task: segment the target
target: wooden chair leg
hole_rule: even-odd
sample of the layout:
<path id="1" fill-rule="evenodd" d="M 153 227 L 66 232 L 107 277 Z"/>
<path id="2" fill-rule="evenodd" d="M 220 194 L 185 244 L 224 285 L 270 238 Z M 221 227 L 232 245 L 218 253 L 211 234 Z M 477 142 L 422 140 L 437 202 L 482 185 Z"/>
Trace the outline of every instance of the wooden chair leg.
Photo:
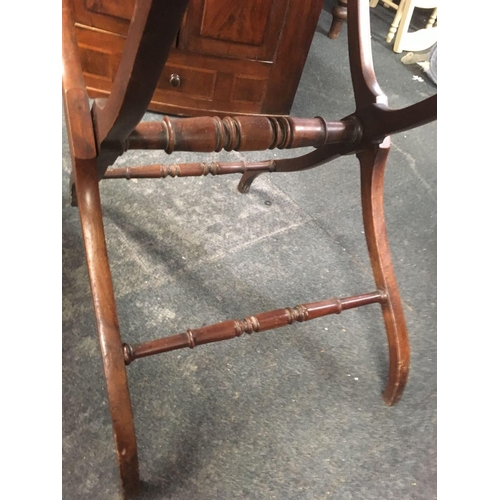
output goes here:
<path id="1" fill-rule="evenodd" d="M 74 176 L 91 289 L 103 362 L 117 458 L 124 496 L 127 499 L 139 495 L 139 472 L 136 439 L 121 338 L 119 331 L 117 314 L 106 247 L 98 184 L 98 178 L 96 160 L 74 161 Z"/>
<path id="2" fill-rule="evenodd" d="M 435 25 L 437 17 L 437 8 L 435 8 L 432 12 L 430 17 L 425 27 L 425 29 L 429 29 L 433 27 Z"/>
<path id="3" fill-rule="evenodd" d="M 244 194 L 248 193 L 253 182 L 256 178 L 264 172 L 248 172 L 244 174 L 243 174 L 241 178 L 237 188 L 240 193 Z"/>
<path id="4" fill-rule="evenodd" d="M 333 8 L 332 13 L 333 18 L 332 21 L 328 36 L 331 39 L 337 39 L 340 33 L 343 24 L 347 18 L 347 0 L 337 0 L 337 6 Z"/>
<path id="5" fill-rule="evenodd" d="M 400 24 L 404 6 L 405 0 L 401 0 L 401 1 L 397 10 L 394 18 L 392 22 L 386 38 L 386 42 L 391 43 L 395 35 Z"/>
<path id="6" fill-rule="evenodd" d="M 420 29 L 416 31 L 408 32 L 409 28 L 415 8 L 423 8 L 427 9 L 436 7 L 437 0 L 406 0 L 402 2 L 401 15 L 401 19 L 395 36 L 393 50 L 394 52 L 399 53 L 403 51 L 411 51 L 415 52 L 425 50 L 431 47 L 437 40 L 437 27 L 433 27 L 436 17 L 428 22 L 432 22 L 432 26 L 427 25 L 425 29 Z M 432 16 L 437 13 L 437 10 L 433 10 Z"/>
<path id="7" fill-rule="evenodd" d="M 363 219 L 367 244 L 376 285 L 378 289 L 387 295 L 387 302 L 381 305 L 387 334 L 389 349 L 389 375 L 383 398 L 388 405 L 393 405 L 398 402 L 402 395 L 408 378 L 410 351 L 402 304 L 397 285 L 388 244 L 384 214 L 383 188 L 385 167 L 390 145 L 389 137 L 380 145 L 374 146 L 357 154 L 361 169 L 361 187 Z"/>

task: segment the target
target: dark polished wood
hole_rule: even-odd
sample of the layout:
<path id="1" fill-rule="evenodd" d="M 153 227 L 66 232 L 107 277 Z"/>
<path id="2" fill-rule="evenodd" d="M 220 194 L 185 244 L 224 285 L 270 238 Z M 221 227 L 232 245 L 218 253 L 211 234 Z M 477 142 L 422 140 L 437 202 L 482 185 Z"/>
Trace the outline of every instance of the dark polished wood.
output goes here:
<path id="1" fill-rule="evenodd" d="M 183 116 L 229 114 L 270 114 L 287 115 L 290 111 L 323 4 L 323 0 L 191 0 L 183 20 L 171 43 L 169 56 L 161 71 L 149 106 L 150 110 Z M 118 70 L 133 12 L 134 0 L 116 2 L 112 0 L 72 0 L 75 6 L 77 26 L 76 32 L 81 53 L 85 80 L 91 97 L 107 97 L 117 81 L 121 81 Z M 163 22 L 163 30 L 159 30 L 159 37 L 164 35 L 170 40 L 170 33 L 165 32 L 176 23 Z"/>
<path id="2" fill-rule="evenodd" d="M 332 13 L 332 21 L 329 32 L 328 36 L 332 39 L 337 39 L 340 33 L 343 24 L 347 18 L 347 0 L 337 0 L 337 5 L 333 8 Z"/>
<path id="3" fill-rule="evenodd" d="M 163 149 L 169 154 L 175 151 L 204 152 L 219 152 L 223 149 L 227 151 L 254 151 L 272 149 L 285 149 L 305 147 L 319 147 L 326 144 L 354 142 L 362 135 L 358 123 L 354 120 L 328 122 L 321 118 L 267 117 L 259 116 L 212 117 L 177 118 L 165 116 L 162 122 L 146 122 L 139 124 L 125 142 L 125 149 Z"/>
<path id="4" fill-rule="evenodd" d="M 194 348 L 195 346 L 239 337 L 244 333 L 250 334 L 283 327 L 294 323 L 306 321 L 332 314 L 340 314 L 342 311 L 374 303 L 384 304 L 387 299 L 385 292 L 376 291 L 372 293 L 345 298 L 336 298 L 279 309 L 246 317 L 242 320 L 231 320 L 192 330 L 188 330 L 184 333 L 136 345 L 123 344 L 125 363 L 129 364 L 136 359 L 183 348 Z"/>
<path id="5" fill-rule="evenodd" d="M 409 370 L 410 350 L 406 326 L 401 299 L 399 293 L 392 263 L 387 236 L 384 214 L 384 201 L 383 192 L 385 167 L 390 146 L 390 140 L 388 136 L 381 145 L 376 145 L 357 154 L 361 168 L 361 192 L 363 219 L 367 244 L 376 286 L 387 293 L 387 299 L 382 305 L 382 311 L 386 328 L 389 347 L 389 376 L 383 396 L 387 404 L 392 405 L 399 401 L 406 385 Z"/>
<path id="6" fill-rule="evenodd" d="M 109 99 L 96 99 L 92 109 L 97 145 L 99 151 L 98 166 L 100 177 L 104 174 L 106 167 L 114 162 L 124 151 L 123 143 L 140 121 L 153 95 L 154 89 L 164 66 L 171 46 L 176 36 L 180 22 L 187 6 L 188 0 L 142 0 L 137 2 L 133 15 L 121 61 L 117 71 L 117 75 L 112 87 Z"/>
<path id="7" fill-rule="evenodd" d="M 388 405 L 395 404 L 401 397 L 408 379 L 410 352 L 404 315 L 392 264 L 387 237 L 383 206 L 384 170 L 390 146 L 390 135 L 427 123 L 437 118 L 437 95 L 401 110 L 392 110 L 376 79 L 371 58 L 369 9 L 367 0 L 348 0 L 348 36 L 350 64 L 356 108 L 354 113 L 338 121 L 327 122 L 322 117 L 304 118 L 269 116 L 252 116 L 180 118 L 166 118 L 160 122 L 139 122 L 162 74 L 165 59 L 190 15 L 200 23 L 202 36 L 181 40 L 183 44 L 193 43 L 198 50 L 221 47 L 218 36 L 233 43 L 237 31 L 224 31 L 219 26 L 223 20 L 216 15 L 202 19 L 196 3 L 184 16 L 187 0 L 145 0 L 117 3 L 105 0 L 91 4 L 107 19 L 124 11 L 130 21 L 130 32 L 117 73 L 120 77 L 113 86 L 109 100 L 97 101 L 91 112 L 81 64 L 85 56 L 78 49 L 70 0 L 63 0 L 63 95 L 72 164 L 72 189 L 77 197 L 97 328 L 102 355 L 117 457 L 124 496 L 130 498 L 139 494 L 139 474 L 136 439 L 125 366 L 136 358 L 236 337 L 246 333 L 267 330 L 372 303 L 380 303 L 389 345 L 389 374 L 383 397 Z M 357 156 L 361 170 L 361 200 L 366 239 L 377 292 L 345 298 L 309 303 L 250 316 L 241 320 L 232 320 L 137 345 L 122 345 L 106 247 L 98 184 L 101 179 L 171 177 L 242 174 L 238 190 L 247 193 L 253 181 L 263 173 L 283 173 L 310 169 L 349 154 Z M 277 158 L 269 161 L 193 163 L 107 169 L 126 149 L 159 149 L 169 153 L 176 151 L 260 150 L 278 148 L 300 148 L 314 146 L 314 151 L 292 158 Z M 247 54 L 267 54 L 275 39 L 264 29 L 246 34 Z M 266 8 L 279 8 L 276 1 L 254 12 L 238 4 L 252 26 Z M 170 83 L 182 86 L 182 75 L 172 74 Z M 218 4 L 214 0 L 206 3 L 216 10 Z M 222 2 L 227 8 L 234 9 L 236 4 Z M 209 44 L 203 37 L 214 39 Z"/>

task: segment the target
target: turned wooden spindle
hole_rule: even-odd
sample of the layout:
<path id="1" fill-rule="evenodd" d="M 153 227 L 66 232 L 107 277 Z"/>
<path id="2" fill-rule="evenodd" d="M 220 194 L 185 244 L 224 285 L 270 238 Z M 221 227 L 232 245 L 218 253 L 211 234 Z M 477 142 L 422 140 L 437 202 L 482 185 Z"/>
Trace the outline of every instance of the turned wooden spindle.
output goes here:
<path id="1" fill-rule="evenodd" d="M 326 144 L 356 141 L 360 135 L 359 124 L 353 119 L 328 122 L 321 117 L 309 118 L 250 116 L 222 117 L 200 117 L 184 118 L 164 117 L 163 122 L 141 122 L 126 140 L 126 149 L 163 149 L 169 154 L 175 151 L 205 152 L 236 151 L 254 151 L 278 148 L 282 149 L 306 147 L 320 147 Z"/>
<path id="2" fill-rule="evenodd" d="M 302 322 L 333 314 L 339 314 L 344 310 L 374 303 L 384 304 L 387 299 L 385 292 L 378 291 L 370 293 L 344 298 L 336 298 L 279 309 L 246 317 L 241 320 L 230 320 L 196 329 L 190 329 L 183 333 L 136 345 L 123 344 L 125 364 L 129 364 L 135 359 L 183 348 L 194 348 L 195 346 L 239 337 L 244 333 L 249 334 L 278 328 L 292 324 L 297 321 Z"/>
<path id="3" fill-rule="evenodd" d="M 398 290 L 391 260 L 384 219 L 383 176 L 390 144 L 389 136 L 424 124 L 437 118 L 437 96 L 402 109 L 393 110 L 377 82 L 371 57 L 368 0 L 338 0 L 330 36 L 335 39 L 345 18 L 347 2 L 349 57 L 356 109 L 352 115 L 340 121 L 328 122 L 321 118 L 309 119 L 286 117 L 244 116 L 235 117 L 167 118 L 160 122 L 140 122 L 152 97 L 185 13 L 188 0 L 143 0 L 136 2 L 120 63 L 108 99 L 95 99 L 91 112 L 81 66 L 71 0 L 63 0 L 63 93 L 70 152 L 73 168 L 72 187 L 78 198 L 84 245 L 105 376 L 116 452 L 124 498 L 138 496 L 140 488 L 137 446 L 125 365 L 140 357 L 237 337 L 243 334 L 264 331 L 374 303 L 381 305 L 389 347 L 389 373 L 384 399 L 388 405 L 395 404 L 402 395 L 408 376 L 410 353 L 402 303 Z M 361 165 L 361 190 L 363 221 L 377 292 L 345 298 L 336 298 L 258 314 L 192 330 L 176 335 L 136 345 L 122 344 L 107 253 L 98 183 L 107 170 L 126 149 L 162 149 L 169 153 L 176 151 L 209 152 L 295 148 L 316 147 L 314 151 L 295 158 L 281 158 L 266 162 L 198 163 L 117 169 L 106 174 L 106 178 L 156 177 L 243 173 L 238 189 L 247 192 L 254 178 L 265 171 L 291 172 L 312 168 L 355 152 Z"/>
<path id="4" fill-rule="evenodd" d="M 433 28 L 435 24 L 437 19 L 437 8 L 435 8 L 432 12 L 427 23 L 425 27 L 427 29 Z"/>
<path id="5" fill-rule="evenodd" d="M 394 18 L 392 23 L 389 29 L 388 33 L 386 37 L 386 42 L 390 43 L 393 39 L 398 28 L 401 16 L 397 17 L 397 13 L 395 18 Z"/>
<path id="6" fill-rule="evenodd" d="M 145 166 L 129 167 L 123 167 L 108 169 L 105 174 L 104 179 L 119 178 L 129 179 L 150 178 L 183 177 L 198 176 L 236 174 L 244 174 L 248 172 L 274 172 L 276 168 L 276 162 L 273 160 L 258 162 L 222 162 L 200 163 L 170 164 L 171 165 L 159 164 L 154 164 Z"/>
<path id="7" fill-rule="evenodd" d="M 331 39 L 337 39 L 340 33 L 343 24 L 347 19 L 347 0 L 337 0 L 337 6 L 333 8 L 332 13 L 333 18 L 332 21 L 328 36 Z"/>

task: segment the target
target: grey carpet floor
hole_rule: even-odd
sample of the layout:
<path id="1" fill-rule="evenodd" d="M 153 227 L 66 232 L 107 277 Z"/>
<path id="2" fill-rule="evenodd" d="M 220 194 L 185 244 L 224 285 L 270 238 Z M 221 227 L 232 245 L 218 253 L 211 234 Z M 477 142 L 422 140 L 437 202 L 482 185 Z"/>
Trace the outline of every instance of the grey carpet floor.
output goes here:
<path id="1" fill-rule="evenodd" d="M 394 136 L 385 183 L 388 234 L 408 327 L 412 351 L 410 378 L 403 398 L 396 407 L 388 408 L 381 399 L 387 373 L 387 344 L 379 306 L 374 305 L 278 330 L 136 361 L 128 371 L 137 432 L 144 499 L 206 500 L 217 499 L 433 499 L 436 493 L 436 123 Z M 374 286 L 364 239 L 359 199 L 359 170 L 355 157 L 347 157 L 304 173 L 261 175 L 247 195 L 237 193 L 238 176 L 131 181 L 119 180 L 101 182 L 103 213 L 122 336 L 125 342 L 144 341 L 232 318 L 325 298 L 369 292 Z M 62 235 L 63 241 L 63 499 L 118 499 L 119 481 L 77 208 L 69 207 L 68 184 L 70 165 L 65 126 L 63 121 Z M 332 16 L 325 4 L 291 113 L 297 116 L 339 119 L 354 110 L 348 63 L 345 26 L 337 41 L 326 38 Z M 371 12 L 374 62 L 379 81 L 394 108 L 408 105 L 436 93 L 436 88 L 417 68 L 403 65 L 384 40 L 392 17 L 381 5 Z M 130 152 L 122 157 L 117 164 L 135 165 L 171 161 L 214 161 L 217 155 L 174 154 L 169 160 L 160 152 Z M 248 159 L 293 156 L 297 152 L 246 153 Z M 225 153 L 219 159 L 242 158 L 240 153 Z M 148 112 L 146 119 L 158 120 L 162 117 Z"/>

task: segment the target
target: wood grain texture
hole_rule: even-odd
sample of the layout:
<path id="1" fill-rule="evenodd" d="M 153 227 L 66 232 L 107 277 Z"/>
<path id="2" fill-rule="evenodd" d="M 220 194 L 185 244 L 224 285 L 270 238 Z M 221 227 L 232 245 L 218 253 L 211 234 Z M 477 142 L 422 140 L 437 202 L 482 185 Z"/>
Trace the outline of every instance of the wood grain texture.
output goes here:
<path id="1" fill-rule="evenodd" d="M 374 303 L 385 303 L 386 297 L 385 292 L 378 291 L 370 293 L 344 298 L 336 298 L 284 308 L 248 316 L 243 319 L 230 320 L 196 329 L 190 329 L 183 333 L 141 344 L 133 345 L 124 344 L 124 357 L 128 365 L 136 359 L 183 348 L 194 348 L 195 346 L 239 337 L 244 333 L 251 334 L 255 332 L 261 332 L 286 326 L 297 322 L 302 322 L 333 314 L 340 314 L 342 311 Z"/>
<path id="2" fill-rule="evenodd" d="M 143 0 L 135 5 L 121 63 L 117 63 L 113 45 L 100 51 L 78 51 L 76 35 L 84 28 L 74 29 L 70 0 L 63 0 L 63 96 L 73 169 L 73 188 L 77 196 L 92 296 L 102 356 L 118 462 L 124 497 L 131 498 L 139 493 L 139 474 L 136 442 L 125 364 L 138 357 L 237 337 L 243 334 L 267 330 L 376 302 L 381 304 L 389 346 L 389 375 L 383 398 L 391 406 L 401 398 L 408 376 L 410 352 L 403 310 L 391 260 L 384 216 L 383 179 L 392 134 L 425 124 L 437 118 L 437 96 L 400 110 L 392 110 L 376 79 L 371 58 L 368 6 L 366 0 L 348 0 L 348 33 L 351 73 L 356 105 L 355 113 L 338 121 L 328 122 L 321 118 L 300 118 L 277 116 L 251 116 L 179 118 L 166 118 L 161 122 L 140 122 L 157 85 L 182 88 L 182 63 L 169 61 L 167 76 L 163 74 L 166 58 L 172 45 L 177 42 L 186 0 L 168 1 L 170 12 L 162 0 Z M 264 172 L 291 172 L 312 168 L 347 154 L 356 154 L 361 167 L 361 199 L 366 238 L 377 291 L 370 294 L 303 304 L 204 327 L 139 345 L 122 345 L 106 247 L 98 185 L 99 179 L 200 176 L 242 173 L 239 190 L 246 193 L 254 179 Z M 105 171 L 127 148 L 216 152 L 223 150 L 255 150 L 279 148 L 299 148 L 312 145 L 316 150 L 299 157 L 256 162 L 221 162 L 154 165 Z M 211 70 L 203 67 L 198 99 L 214 103 L 219 89 L 243 102 L 260 99 L 264 103 L 277 89 L 272 82 L 279 76 L 280 58 L 286 57 L 286 44 L 291 43 L 290 34 L 282 30 L 272 66 L 260 61 L 250 61 L 264 72 L 252 75 L 259 86 L 267 70 L 268 87 L 265 96 L 244 72 L 230 72 L 245 63 L 234 59 L 227 73 L 216 71 L 214 85 Z M 216 41 L 231 41 L 243 24 L 251 26 L 265 11 L 271 13 L 278 4 L 277 0 L 254 11 L 248 4 L 221 2 L 229 9 L 242 13 L 243 21 L 227 20 L 227 26 L 221 19 L 208 16 L 200 21 L 200 32 Z M 109 73 L 98 71 L 103 64 L 118 65 L 108 101 L 97 101 L 91 114 L 81 61 L 95 72 L 93 77 L 109 84 Z M 90 20 L 112 19 L 117 26 L 127 22 L 128 14 L 120 14 L 118 5 L 104 0 L 86 0 L 85 7 Z M 320 3 L 306 2 L 301 3 L 311 8 L 300 14 L 289 7 L 286 12 L 299 24 L 299 16 L 308 26 L 319 13 Z M 244 42 L 250 47 L 265 47 L 267 24 Z M 301 63 L 304 52 L 297 51 L 291 64 Z M 117 46 L 124 43 L 123 35 L 113 34 Z M 298 81 L 292 79 L 285 84 L 290 92 Z M 312 34 L 302 31 L 305 42 Z M 215 2 L 207 2 L 214 9 Z M 122 6 L 130 9 L 130 2 Z"/>
<path id="3" fill-rule="evenodd" d="M 169 50 L 177 34 L 188 0 L 143 0 L 136 3 L 123 54 L 109 98 L 105 101 L 95 100 L 92 110 L 97 146 L 101 153 L 98 160 L 98 167 L 101 177 L 108 165 L 113 163 L 123 151 L 123 143 L 140 121 L 152 97 L 162 70 L 167 59 Z"/>
<path id="4" fill-rule="evenodd" d="M 260 0 L 204 0 L 191 2 L 187 12 L 185 22 L 181 30 L 179 40 L 179 49 L 195 53 L 242 59 L 267 61 L 272 62 L 281 32 L 284 28 L 285 16 L 290 0 L 269 0 L 264 2 Z"/>
<path id="5" fill-rule="evenodd" d="M 167 61 L 153 96 L 148 104 L 150 110 L 186 116 L 228 114 L 268 114 L 285 115 L 290 112 L 302 71 L 312 40 L 323 2 L 319 0 L 250 0 L 191 0 L 181 26 L 176 30 Z M 85 80 L 90 97 L 108 97 L 112 86 L 117 79 L 118 63 L 123 52 L 131 18 L 130 0 L 124 4 L 105 0 L 73 0 L 78 24 L 77 36 L 83 58 Z M 175 88 L 169 84 L 171 74 L 178 74 L 180 83 Z"/>
<path id="6" fill-rule="evenodd" d="M 347 0 L 337 0 L 337 4 L 332 10 L 332 21 L 328 35 L 330 39 L 337 39 L 341 31 L 342 25 L 346 21 L 347 17 Z"/>
<path id="7" fill-rule="evenodd" d="M 165 116 L 162 122 L 144 122 L 139 124 L 125 142 L 124 149 L 163 149 L 169 154 L 175 151 L 206 152 L 235 151 L 255 151 L 271 149 L 285 149 L 305 147 L 320 147 L 326 144 L 343 143 L 353 143 L 361 137 L 355 120 L 336 121 L 327 121 L 320 117 L 312 118 L 248 116 L 224 117 L 207 117 L 177 118 Z"/>
<path id="8" fill-rule="evenodd" d="M 390 146 L 390 139 L 388 138 L 380 145 L 361 152 L 357 154 L 361 168 L 361 191 L 363 218 L 366 239 L 376 286 L 387 294 L 387 301 L 382 305 L 382 309 L 389 346 L 389 374 L 387 384 L 383 396 L 388 405 L 394 405 L 401 397 L 407 382 L 409 369 L 410 355 L 410 348 L 402 304 L 398 289 L 391 258 L 384 215 L 384 203 L 383 188 L 385 167 Z"/>
<path id="9" fill-rule="evenodd" d="M 73 170 L 74 188 L 78 198 L 81 224 L 99 341 L 102 357 L 116 453 L 124 496 L 128 499 L 139 494 L 139 469 L 133 417 L 122 348 L 110 271 L 107 255 L 98 185 L 97 162 L 97 153 L 89 104 L 81 72 L 73 26 L 73 18 L 69 1 L 63 0 L 63 98 Z"/>

